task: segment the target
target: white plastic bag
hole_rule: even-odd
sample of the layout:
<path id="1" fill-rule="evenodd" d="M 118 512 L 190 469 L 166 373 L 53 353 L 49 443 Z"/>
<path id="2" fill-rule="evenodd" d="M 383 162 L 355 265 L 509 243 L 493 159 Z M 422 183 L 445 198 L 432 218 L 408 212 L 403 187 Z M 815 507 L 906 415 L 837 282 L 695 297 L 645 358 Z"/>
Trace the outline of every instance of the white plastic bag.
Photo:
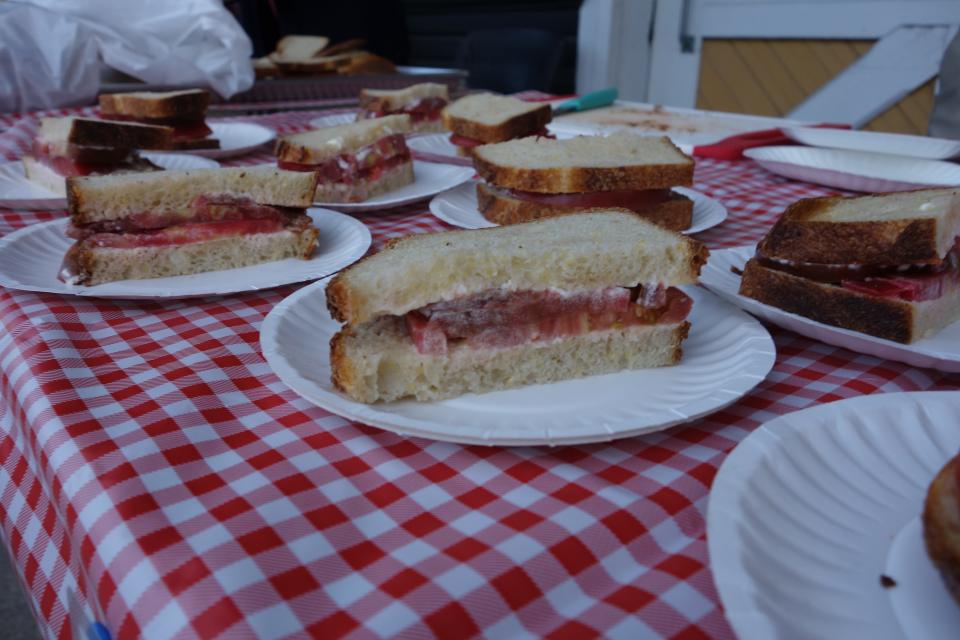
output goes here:
<path id="1" fill-rule="evenodd" d="M 10 0 L 0 6 L 14 11 L 30 6 L 35 7 L 36 17 L 29 21 L 20 20 L 12 29 L 20 29 L 19 44 L 10 44 L 5 36 L 0 16 L 0 78 L 13 75 L 17 78 L 37 74 L 37 67 L 22 62 L 21 47 L 28 45 L 48 58 L 55 58 L 68 67 L 83 73 L 83 83 L 69 81 L 70 89 L 65 88 L 63 73 L 32 79 L 37 88 L 44 83 L 58 100 L 39 104 L 35 99 L 26 102 L 31 107 L 90 101 L 100 85 L 88 75 L 98 73 L 98 65 L 89 61 L 90 42 L 102 60 L 111 67 L 149 83 L 177 86 L 208 86 L 225 98 L 249 88 L 255 80 L 251 63 L 252 46 L 248 37 L 220 0 Z"/>
<path id="2" fill-rule="evenodd" d="M 83 25 L 72 18 L 34 7 L 7 2 L 0 4 L 0 112 L 25 111 L 32 109 L 91 103 L 96 96 L 99 84 L 99 66 L 96 43 L 91 32 Z"/>

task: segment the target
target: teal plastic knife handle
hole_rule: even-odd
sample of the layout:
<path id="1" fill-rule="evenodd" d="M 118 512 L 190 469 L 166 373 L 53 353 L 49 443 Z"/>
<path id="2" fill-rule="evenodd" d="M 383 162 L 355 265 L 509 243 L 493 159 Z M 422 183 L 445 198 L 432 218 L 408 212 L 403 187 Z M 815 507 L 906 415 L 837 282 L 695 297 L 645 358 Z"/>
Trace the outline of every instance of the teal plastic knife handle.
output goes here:
<path id="1" fill-rule="evenodd" d="M 611 87 L 583 95 L 579 97 L 564 102 L 558 105 L 554 109 L 554 113 L 562 113 L 572 111 L 582 111 L 607 106 L 613 103 L 618 98 L 618 91 L 616 87 Z"/>

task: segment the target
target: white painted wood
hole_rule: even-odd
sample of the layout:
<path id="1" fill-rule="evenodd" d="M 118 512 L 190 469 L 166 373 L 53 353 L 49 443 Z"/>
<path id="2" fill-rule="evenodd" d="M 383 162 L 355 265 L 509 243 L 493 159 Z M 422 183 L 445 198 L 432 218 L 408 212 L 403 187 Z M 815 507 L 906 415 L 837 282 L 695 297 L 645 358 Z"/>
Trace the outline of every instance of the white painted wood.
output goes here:
<path id="1" fill-rule="evenodd" d="M 915 0 L 687 0 L 694 3 L 690 17 L 691 32 L 702 38 L 805 38 L 868 39 L 879 38 L 902 25 L 936 25 L 960 23 L 960 0 L 923 1 Z"/>
<path id="2" fill-rule="evenodd" d="M 848 123 L 857 128 L 863 126 L 912 91 L 938 74 L 944 51 L 957 31 L 957 27 L 939 26 L 899 27 L 878 41 L 867 53 L 840 73 L 788 114 L 789 118 L 811 121 Z"/>
<path id="3" fill-rule="evenodd" d="M 697 36 L 685 28 L 685 11 L 690 19 L 695 13 L 695 4 L 689 4 L 695 0 L 658 0 L 656 7 L 653 37 L 651 48 L 649 87 L 644 101 L 659 104 L 663 104 L 680 107 L 695 107 L 699 73 L 700 51 L 701 42 Z M 685 51 L 681 39 L 684 35 L 689 36 L 690 51 Z"/>
<path id="4" fill-rule="evenodd" d="M 578 94 L 614 86 L 618 87 L 620 97 L 629 100 L 643 100 L 647 92 L 650 52 L 650 34 L 655 0 L 585 0 L 581 6 L 579 15 L 576 87 Z"/>

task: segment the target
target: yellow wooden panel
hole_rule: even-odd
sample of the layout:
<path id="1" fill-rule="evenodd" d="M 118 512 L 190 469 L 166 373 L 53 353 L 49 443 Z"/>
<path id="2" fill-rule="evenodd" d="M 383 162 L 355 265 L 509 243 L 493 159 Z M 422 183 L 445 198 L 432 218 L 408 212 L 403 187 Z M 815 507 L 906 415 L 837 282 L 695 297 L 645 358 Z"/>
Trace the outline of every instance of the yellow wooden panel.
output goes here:
<path id="1" fill-rule="evenodd" d="M 711 39 L 703 42 L 697 100 L 697 108 L 753 114 L 783 116 L 869 50 L 874 43 L 869 40 L 805 40 Z M 918 134 L 925 134 L 933 102 L 933 80 L 916 90 L 864 127 L 872 130 Z"/>

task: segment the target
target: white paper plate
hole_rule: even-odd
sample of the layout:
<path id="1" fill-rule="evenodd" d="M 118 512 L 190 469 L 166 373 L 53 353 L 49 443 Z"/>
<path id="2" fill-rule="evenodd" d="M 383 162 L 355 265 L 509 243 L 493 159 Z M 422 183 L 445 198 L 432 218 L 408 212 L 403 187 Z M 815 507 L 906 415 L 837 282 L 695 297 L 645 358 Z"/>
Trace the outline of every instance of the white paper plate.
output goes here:
<path id="1" fill-rule="evenodd" d="M 413 160 L 415 181 L 398 189 L 359 203 L 329 203 L 317 202 L 316 205 L 343 211 L 365 211 L 392 208 L 408 204 L 428 198 L 462 183 L 475 175 L 472 168 Z"/>
<path id="2" fill-rule="evenodd" d="M 246 154 L 259 148 L 276 138 L 276 132 L 269 128 L 258 124 L 242 122 L 212 122 L 208 124 L 213 131 L 212 135 L 220 140 L 220 149 L 203 149 L 191 150 L 190 153 L 209 158 L 226 158 Z"/>
<path id="3" fill-rule="evenodd" d="M 420 136 L 407 140 L 407 144 L 417 159 L 434 162 L 442 162 L 464 166 L 473 167 L 473 159 L 457 155 L 457 147 L 450 142 L 449 134 L 441 133 Z"/>
<path id="4" fill-rule="evenodd" d="M 314 257 L 309 260 L 290 259 L 228 270 L 164 278 L 118 281 L 92 286 L 70 286 L 57 279 L 63 256 L 74 241 L 65 236 L 67 218 L 32 225 L 0 238 L 0 285 L 15 289 L 105 298 L 135 299 L 183 298 L 253 291 L 328 276 L 351 264 L 365 254 L 371 243 L 370 231 L 362 223 L 346 215 L 314 207 L 308 211 L 320 233 Z"/>
<path id="5" fill-rule="evenodd" d="M 847 190 L 875 193 L 909 190 L 929 187 L 960 185 L 960 166 L 943 161 L 919 159 L 858 151 L 790 146 L 771 146 L 744 150 L 744 155 L 754 160 L 769 171 L 789 178 Z"/>
<path id="6" fill-rule="evenodd" d="M 755 246 L 741 247 L 711 251 L 709 259 L 701 274 L 700 281 L 704 286 L 754 315 L 787 329 L 822 342 L 859 352 L 920 367 L 928 367 L 950 372 L 960 372 L 960 322 L 953 323 L 932 337 L 920 340 L 911 344 L 903 344 L 849 330 L 827 325 L 762 303 L 751 298 L 739 295 L 740 276 L 731 271 L 732 267 L 742 270 L 747 260 L 754 255 Z"/>
<path id="7" fill-rule="evenodd" d="M 344 112 L 346 113 L 331 114 L 312 119 L 309 123 L 311 127 L 320 129 L 345 124 L 356 122 L 356 112 Z"/>
<path id="8" fill-rule="evenodd" d="M 32 182 L 25 177 L 23 165 L 19 160 L 0 164 L 0 207 L 25 210 L 58 210 L 67 208 L 66 199 Z M 142 156 L 166 169 L 177 170 L 219 167 L 219 163 L 214 160 L 198 157 L 194 155 L 165 153 L 141 152 Z"/>
<path id="9" fill-rule="evenodd" d="M 868 638 L 872 640 L 954 638 L 960 628 L 960 611 L 932 569 L 916 577 L 902 570 L 908 558 L 922 563 L 919 536 L 907 528 L 921 511 L 929 482 L 960 446 L 960 392 L 928 392 L 867 396 L 826 404 L 778 417 L 753 432 L 726 458 L 712 486 L 707 519 L 707 539 L 713 574 L 728 619 L 740 640 Z M 884 590 L 879 576 L 890 575 L 898 586 Z M 922 616 L 913 608 L 924 602 L 934 605 Z"/>
<path id="10" fill-rule="evenodd" d="M 782 131 L 790 138 L 799 143 L 818 147 L 864 151 L 928 159 L 948 159 L 960 155 L 960 141 L 938 138 L 888 133 L 809 127 L 783 127 Z"/>
<path id="11" fill-rule="evenodd" d="M 759 323 L 728 304 L 695 287 L 685 289 L 695 300 L 691 318 L 692 326 L 681 363 L 672 367 L 624 372 L 479 395 L 472 394 L 437 402 L 405 401 L 372 405 L 359 404 L 334 389 L 330 380 L 329 339 L 341 328 L 326 311 L 325 280 L 292 294 L 270 312 L 261 328 L 261 344 L 264 356 L 279 378 L 303 397 L 333 413 L 397 433 L 446 441 L 498 445 L 551 445 L 603 441 L 653 432 L 711 413 L 736 401 L 764 379 L 775 361 L 775 350 L 769 334 Z"/>
<path id="12" fill-rule="evenodd" d="M 454 226 L 469 229 L 487 228 L 499 226 L 484 217 L 478 210 L 475 181 L 471 181 L 435 197 L 430 203 L 429 208 L 434 216 Z M 725 220 L 728 212 L 720 202 L 695 190 L 682 187 L 676 187 L 672 190 L 686 196 L 694 201 L 692 226 L 682 233 L 691 234 L 700 232 L 719 224 Z"/>

